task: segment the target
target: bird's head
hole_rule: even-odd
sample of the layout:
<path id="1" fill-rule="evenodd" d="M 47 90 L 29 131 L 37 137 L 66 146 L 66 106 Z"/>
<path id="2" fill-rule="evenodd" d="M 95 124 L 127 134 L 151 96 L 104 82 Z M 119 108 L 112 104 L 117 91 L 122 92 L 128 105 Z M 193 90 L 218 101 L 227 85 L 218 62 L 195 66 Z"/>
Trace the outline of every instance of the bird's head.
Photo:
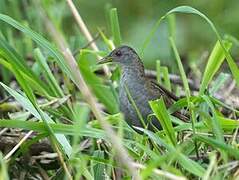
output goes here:
<path id="1" fill-rule="evenodd" d="M 122 46 L 121 46 L 115 49 L 107 56 L 102 59 L 99 63 L 101 64 L 109 62 L 114 62 L 124 67 L 137 65 L 137 64 L 141 63 L 139 57 L 134 49 L 128 46 L 124 46 L 126 45 Z"/>

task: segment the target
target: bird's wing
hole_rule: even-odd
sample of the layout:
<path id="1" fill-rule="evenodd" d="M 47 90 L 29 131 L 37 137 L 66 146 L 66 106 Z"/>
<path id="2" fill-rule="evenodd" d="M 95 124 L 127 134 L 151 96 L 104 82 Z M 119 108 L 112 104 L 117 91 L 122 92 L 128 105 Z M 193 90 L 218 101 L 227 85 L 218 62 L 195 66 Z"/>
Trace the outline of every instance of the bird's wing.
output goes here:
<path id="1" fill-rule="evenodd" d="M 156 82 L 151 80 L 150 83 L 151 81 L 152 86 L 154 89 L 159 91 L 161 93 L 159 94 L 164 94 L 171 98 L 172 100 L 176 101 L 180 99 L 179 97 L 178 97 L 174 94 L 168 90 L 164 87 L 160 85 Z"/>
<path id="2" fill-rule="evenodd" d="M 163 98 L 165 103 L 167 107 L 171 106 L 173 103 L 173 101 L 176 101 L 180 99 L 180 98 L 175 95 L 165 88 L 157 83 L 153 81 L 150 81 L 151 85 L 151 86 L 153 89 L 153 91 L 156 91 L 158 95 L 163 95 Z M 189 120 L 189 116 L 188 114 L 184 114 L 178 111 L 177 111 L 172 114 L 173 115 L 186 122 Z"/>

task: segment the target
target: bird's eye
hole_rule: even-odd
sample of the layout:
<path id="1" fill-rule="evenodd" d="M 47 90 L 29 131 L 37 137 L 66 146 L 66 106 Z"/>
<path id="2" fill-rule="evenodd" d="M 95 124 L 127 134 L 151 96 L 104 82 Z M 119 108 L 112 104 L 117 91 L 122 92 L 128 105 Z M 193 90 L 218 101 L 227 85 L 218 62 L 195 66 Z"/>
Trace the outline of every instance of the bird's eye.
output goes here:
<path id="1" fill-rule="evenodd" d="M 117 56 L 121 56 L 123 54 L 119 51 L 118 51 L 114 54 Z"/>

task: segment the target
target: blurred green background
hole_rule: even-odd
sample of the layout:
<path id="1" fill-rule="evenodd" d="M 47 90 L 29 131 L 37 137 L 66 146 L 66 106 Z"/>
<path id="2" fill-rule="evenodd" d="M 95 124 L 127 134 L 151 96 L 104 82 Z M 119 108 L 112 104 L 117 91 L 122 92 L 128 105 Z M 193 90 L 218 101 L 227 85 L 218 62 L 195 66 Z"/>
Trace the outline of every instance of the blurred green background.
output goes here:
<path id="1" fill-rule="evenodd" d="M 111 36 L 109 25 L 109 9 L 113 7 L 117 7 L 123 43 L 133 46 L 138 52 L 142 46 L 143 42 L 156 21 L 169 10 L 177 6 L 184 5 L 192 6 L 203 13 L 211 19 L 222 36 L 227 34 L 239 39 L 239 23 L 238 19 L 239 15 L 239 0 L 202 0 L 198 1 L 180 0 L 176 1 L 154 0 L 149 1 L 143 0 L 75 0 L 74 2 L 88 27 L 93 35 L 97 35 L 98 28 L 103 29 L 107 36 Z M 0 0 L 0 12 L 8 15 L 30 27 L 44 36 L 49 39 L 48 35 L 38 12 L 40 4 L 54 23 L 62 32 L 73 50 L 84 46 L 87 42 L 80 33 L 75 21 L 67 5 L 65 0 L 44 0 L 40 1 L 34 0 Z M 198 17 L 193 15 L 178 14 L 176 17 L 176 37 L 177 47 L 182 57 L 187 61 L 194 61 L 198 64 L 205 64 L 204 62 L 200 62 L 204 53 L 211 52 L 216 40 L 215 35 L 205 21 Z M 168 40 L 168 23 L 164 20 L 154 36 L 142 57 L 147 67 L 152 68 L 155 66 L 155 60 L 160 59 L 162 63 L 173 67 L 175 63 L 172 56 Z M 33 51 L 28 46 L 21 49 L 17 46 L 18 40 L 22 43 L 22 39 L 21 34 L 12 29 L 14 37 L 9 34 L 9 27 L 1 22 L 0 27 L 2 32 L 8 39 L 11 43 L 26 55 Z M 233 47 L 232 53 L 236 60 L 238 59 L 239 53 Z M 97 43 L 101 49 L 106 49 L 103 44 L 101 39 L 97 39 Z"/>

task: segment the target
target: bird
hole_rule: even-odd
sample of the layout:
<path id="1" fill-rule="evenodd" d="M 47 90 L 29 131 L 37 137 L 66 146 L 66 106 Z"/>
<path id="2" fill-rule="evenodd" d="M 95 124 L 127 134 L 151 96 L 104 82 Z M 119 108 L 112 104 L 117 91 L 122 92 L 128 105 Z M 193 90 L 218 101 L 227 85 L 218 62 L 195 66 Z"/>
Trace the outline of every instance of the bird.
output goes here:
<path id="1" fill-rule="evenodd" d="M 154 100 L 158 99 L 163 98 L 165 104 L 168 109 L 173 103 L 179 99 L 177 96 L 172 93 L 162 86 L 153 81 L 148 79 L 145 74 L 144 70 L 144 66 L 139 56 L 136 51 L 132 48 L 126 45 L 121 46 L 116 48 L 105 57 L 99 61 L 99 64 L 104 64 L 110 62 L 118 64 L 121 68 L 121 75 L 119 85 L 119 109 L 124 115 L 126 122 L 137 131 L 138 131 L 136 127 L 146 128 L 152 131 L 159 130 L 163 129 L 159 121 L 155 116 L 148 118 L 153 112 L 148 102 Z M 176 112 L 172 114 L 182 120 L 186 120 L 189 118 L 187 116 L 180 113 L 180 112 Z"/>

